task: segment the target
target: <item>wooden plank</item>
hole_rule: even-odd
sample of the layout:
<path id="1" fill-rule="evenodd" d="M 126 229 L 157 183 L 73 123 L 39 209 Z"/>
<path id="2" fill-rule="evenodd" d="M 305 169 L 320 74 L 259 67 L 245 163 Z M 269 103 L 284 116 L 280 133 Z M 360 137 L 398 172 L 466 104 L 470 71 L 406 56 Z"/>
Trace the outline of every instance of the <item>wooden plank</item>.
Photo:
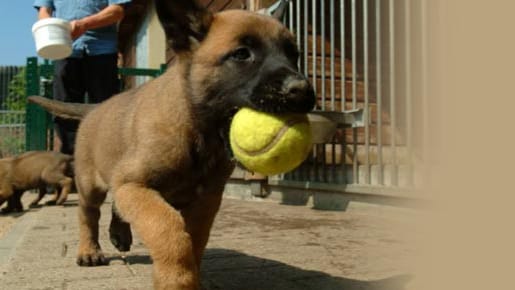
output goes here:
<path id="1" fill-rule="evenodd" d="M 313 58 L 316 62 L 316 75 L 321 77 L 322 71 L 322 57 L 320 56 L 313 57 L 312 55 L 308 55 L 308 71 L 310 76 L 314 75 L 313 74 Z M 352 78 L 352 61 L 346 58 L 345 63 L 345 78 Z M 335 66 L 334 70 L 336 79 L 341 77 L 341 61 L 338 56 L 335 60 Z M 330 57 L 326 57 L 323 62 L 324 66 L 324 69 L 326 76 L 330 76 L 331 61 Z"/>
<path id="2" fill-rule="evenodd" d="M 205 7 L 207 7 L 212 4 L 212 2 L 216 1 L 214 0 L 197 0 L 197 2 L 200 6 Z"/>
<path id="3" fill-rule="evenodd" d="M 313 36 L 311 32 L 311 28 L 309 28 L 308 37 L 308 53 L 312 55 L 313 49 L 313 42 L 315 42 L 316 46 L 316 54 L 320 56 L 323 48 L 326 55 L 330 55 L 331 51 L 331 44 L 330 37 L 326 36 L 324 41 L 322 41 L 322 39 L 321 35 L 317 34 L 315 38 Z M 340 57 L 340 50 L 341 52 L 340 46 L 340 42 L 339 38 L 334 40 L 335 52 L 335 56 Z"/>
<path id="4" fill-rule="evenodd" d="M 325 79 L 317 78 L 315 82 L 317 95 L 320 100 L 322 96 L 322 83 L 326 84 L 325 85 L 325 93 L 326 99 L 330 100 L 331 96 L 331 80 L 328 76 Z M 345 80 L 344 92 L 346 101 L 352 101 L 353 83 L 351 80 Z M 356 96 L 357 102 L 364 102 L 364 86 L 363 82 L 359 81 L 356 84 Z M 336 78 L 334 81 L 335 93 L 335 100 L 342 100 L 342 83 L 341 79 Z M 372 102 L 375 102 L 375 96 L 369 96 L 369 100 Z M 308 80 L 312 82 L 312 78 Z"/>
<path id="5" fill-rule="evenodd" d="M 224 10 L 237 9 L 244 9 L 246 8 L 246 4 L 245 1 L 241 0 L 235 1 L 234 0 L 232 1 L 224 8 Z"/>
<path id="6" fill-rule="evenodd" d="M 213 0 L 207 7 L 210 11 L 215 12 L 217 12 L 228 9 L 242 8 L 245 7 L 245 1 L 243 0 Z"/>

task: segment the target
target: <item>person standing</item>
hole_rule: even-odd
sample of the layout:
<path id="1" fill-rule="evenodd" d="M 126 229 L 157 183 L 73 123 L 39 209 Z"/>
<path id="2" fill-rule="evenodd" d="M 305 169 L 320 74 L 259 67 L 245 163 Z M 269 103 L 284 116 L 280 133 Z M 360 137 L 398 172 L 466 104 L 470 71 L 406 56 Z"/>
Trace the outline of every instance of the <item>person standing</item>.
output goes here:
<path id="1" fill-rule="evenodd" d="M 72 53 L 68 58 L 54 61 L 53 98 L 65 102 L 84 103 L 87 95 L 89 103 L 100 103 L 120 91 L 117 66 L 118 51 L 117 44 L 117 23 L 123 19 L 125 6 L 132 0 L 83 0 L 79 1 L 63 0 L 35 0 L 33 5 L 38 11 L 38 19 L 53 17 L 59 18 L 69 21 L 71 26 L 71 36 L 73 40 Z M 67 154 L 73 154 L 76 134 L 78 126 L 78 121 L 64 119 L 55 117 L 54 121 L 56 130 L 61 142 L 61 152 Z"/>

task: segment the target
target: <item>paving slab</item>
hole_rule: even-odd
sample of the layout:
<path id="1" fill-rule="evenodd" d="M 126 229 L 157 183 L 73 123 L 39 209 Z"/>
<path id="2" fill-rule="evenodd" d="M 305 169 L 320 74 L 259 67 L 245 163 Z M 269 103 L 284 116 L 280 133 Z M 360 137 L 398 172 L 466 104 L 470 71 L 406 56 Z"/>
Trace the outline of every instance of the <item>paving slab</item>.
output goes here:
<path id="1" fill-rule="evenodd" d="M 416 221 L 417 212 L 393 207 L 361 205 L 347 207 L 345 211 L 322 211 L 303 206 L 293 206 L 264 201 L 251 201 L 225 198 L 212 230 L 211 237 L 203 259 L 201 274 L 203 290 L 258 290 L 291 289 L 313 290 L 404 289 L 412 278 L 412 265 L 418 250 L 418 229 Z M 72 193 L 65 206 L 46 206 L 36 209 L 31 209 L 16 218 L 16 222 L 0 240 L 0 289 L 152 289 L 151 273 L 152 263 L 149 253 L 136 234 L 131 252 L 119 253 L 109 242 L 108 233 L 111 205 L 109 199 L 102 207 L 102 216 L 100 222 L 100 241 L 110 265 L 98 267 L 78 267 L 75 262 L 78 240 L 77 209 L 77 195 Z"/>

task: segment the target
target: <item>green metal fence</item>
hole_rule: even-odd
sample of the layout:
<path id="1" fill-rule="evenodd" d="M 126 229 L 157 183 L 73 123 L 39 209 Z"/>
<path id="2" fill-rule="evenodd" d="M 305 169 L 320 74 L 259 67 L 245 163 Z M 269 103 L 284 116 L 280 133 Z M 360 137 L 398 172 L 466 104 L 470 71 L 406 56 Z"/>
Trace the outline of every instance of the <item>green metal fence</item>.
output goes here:
<path id="1" fill-rule="evenodd" d="M 36 104 L 28 103 L 26 111 L 26 135 L 25 150 L 46 150 L 53 147 L 53 123 L 50 115 L 46 111 Z M 26 96 L 37 95 L 41 95 L 52 99 L 52 79 L 54 70 L 53 63 L 46 60 L 40 65 L 36 57 L 27 57 L 26 76 L 27 85 L 26 88 Z M 164 64 L 158 69 L 134 68 L 119 68 L 119 76 L 145 76 L 156 77 L 162 74 L 166 69 L 166 65 Z M 123 90 L 125 87 L 122 82 L 121 89 Z"/>
<path id="2" fill-rule="evenodd" d="M 51 123 L 50 121 L 50 117 L 43 108 L 35 104 L 28 103 L 26 109 L 26 140 L 25 145 L 27 151 L 32 150 L 45 150 L 50 146 L 48 138 Z M 35 57 L 31 57 L 27 59 L 26 72 L 26 96 L 37 95 L 42 95 L 50 98 L 50 93 L 48 87 L 48 83 L 51 78 L 53 69 L 51 64 L 47 60 L 41 65 L 38 64 L 38 59 Z"/>

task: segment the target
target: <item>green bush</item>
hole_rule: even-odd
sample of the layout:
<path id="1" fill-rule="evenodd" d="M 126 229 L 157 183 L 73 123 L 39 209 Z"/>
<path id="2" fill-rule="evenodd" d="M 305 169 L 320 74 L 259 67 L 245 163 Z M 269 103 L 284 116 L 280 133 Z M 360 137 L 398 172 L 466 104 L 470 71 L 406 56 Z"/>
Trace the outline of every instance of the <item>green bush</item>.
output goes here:
<path id="1" fill-rule="evenodd" d="M 24 138 L 20 138 L 19 136 L 6 136 L 1 140 L 0 145 L 0 156 L 9 156 L 16 155 L 25 151 L 25 142 Z"/>
<path id="2" fill-rule="evenodd" d="M 25 94 L 26 90 L 26 79 L 25 77 L 26 71 L 24 66 L 13 78 L 9 84 L 8 89 L 8 95 L 5 101 L 7 111 L 8 110 L 25 110 L 26 106 L 26 98 Z"/>

